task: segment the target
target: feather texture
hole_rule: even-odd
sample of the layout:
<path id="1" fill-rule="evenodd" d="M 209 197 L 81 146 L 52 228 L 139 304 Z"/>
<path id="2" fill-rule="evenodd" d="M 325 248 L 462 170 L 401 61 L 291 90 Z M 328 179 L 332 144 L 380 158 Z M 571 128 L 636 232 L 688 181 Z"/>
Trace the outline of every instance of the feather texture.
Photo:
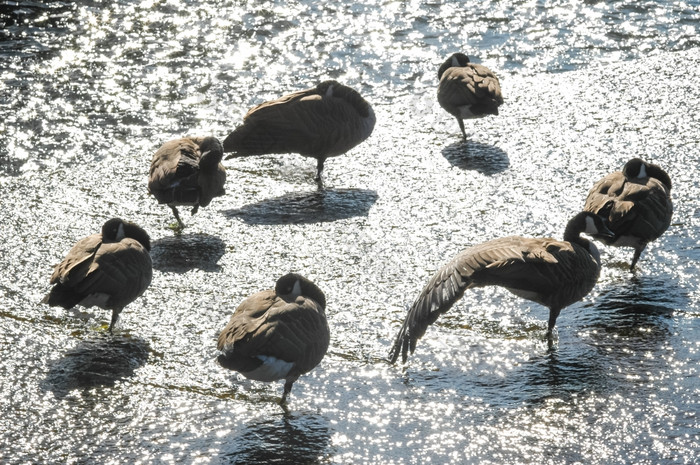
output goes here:
<path id="1" fill-rule="evenodd" d="M 438 72 L 439 85 L 437 95 L 440 106 L 456 118 L 464 138 L 466 139 L 466 133 L 464 127 L 464 119 L 479 118 L 488 115 L 498 115 L 498 108 L 503 102 L 499 80 L 487 67 L 469 62 L 469 58 L 465 54 L 457 53 L 451 56 L 443 63 Z"/>
<path id="2" fill-rule="evenodd" d="M 205 207 L 216 197 L 224 195 L 225 191 L 226 172 L 224 166 L 220 163 L 223 157 L 223 150 L 218 140 L 212 137 L 188 137 L 169 141 L 163 144 L 153 156 L 149 173 L 148 191 L 154 195 L 159 203 L 167 204 L 171 207 L 180 227 L 184 227 L 176 207 L 182 205 L 193 206 L 192 214 L 196 213 L 200 206 Z"/>
<path id="3" fill-rule="evenodd" d="M 325 314 L 325 296 L 314 284 L 299 275 L 290 274 L 282 277 L 274 290 L 264 290 L 249 297 L 240 304 L 219 336 L 217 347 L 221 354 L 217 360 L 223 367 L 237 371 L 251 379 L 268 382 L 282 379 L 286 380 L 283 401 L 291 389 L 292 383 L 302 374 L 309 372 L 321 362 L 329 346 L 330 334 Z M 283 283 L 293 283 L 285 288 Z"/>
<path id="4" fill-rule="evenodd" d="M 563 241 L 547 238 L 527 238 L 516 236 L 495 239 L 463 250 L 444 266 L 431 278 L 409 310 L 390 353 L 390 359 L 393 364 L 401 354 L 403 362 L 414 351 L 417 340 L 423 336 L 428 326 L 436 321 L 439 316 L 449 310 L 463 295 L 467 289 L 493 285 L 503 287 L 519 296 L 550 308 L 549 331 L 551 331 L 561 309 L 579 300 L 590 292 L 597 281 L 600 270 L 599 255 L 592 244 L 579 236 L 580 232 L 607 231 L 601 219 L 595 217 L 593 230 L 584 218 L 592 214 L 582 213 L 571 219 Z"/>
<path id="5" fill-rule="evenodd" d="M 623 170 L 609 174 L 597 182 L 590 190 L 583 210 L 595 213 L 606 218 L 614 237 L 593 236 L 610 246 L 634 247 L 635 251 L 631 267 L 633 269 L 647 244 L 661 236 L 670 225 L 673 212 L 671 197 L 671 182 L 667 173 L 657 166 L 636 158 L 627 162 Z"/>
<path id="6" fill-rule="evenodd" d="M 112 310 L 110 332 L 123 308 L 143 294 L 150 284 L 152 277 L 152 264 L 149 252 L 150 244 L 147 233 L 137 226 L 117 219 L 106 223 L 118 221 L 124 226 L 126 236 L 121 237 L 109 236 L 103 227 L 102 233 L 89 236 L 78 241 L 71 249 L 61 263 L 56 266 L 49 282 L 54 286 L 42 301 L 52 306 L 59 306 L 69 309 L 79 304 L 87 307 L 94 306 Z M 130 236 L 129 230 L 137 230 L 136 234 Z"/>
<path id="7" fill-rule="evenodd" d="M 317 178 L 320 177 L 325 159 L 342 155 L 369 137 L 375 125 L 376 117 L 369 103 L 356 91 L 335 81 L 324 81 L 316 87 L 293 93 L 272 101 L 265 102 L 250 109 L 244 118 L 243 124 L 230 133 L 223 143 L 224 151 L 233 153 L 233 157 L 281 153 L 297 153 L 303 156 L 317 159 Z"/>

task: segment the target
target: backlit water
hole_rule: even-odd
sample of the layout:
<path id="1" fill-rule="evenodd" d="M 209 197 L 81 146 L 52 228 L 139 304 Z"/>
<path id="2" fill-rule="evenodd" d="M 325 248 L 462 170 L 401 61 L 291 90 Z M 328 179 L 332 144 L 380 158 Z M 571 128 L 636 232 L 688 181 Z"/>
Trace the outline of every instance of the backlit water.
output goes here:
<path id="1" fill-rule="evenodd" d="M 700 1 L 345 2 L 115 1 L 0 1 L 0 463 L 281 463 L 380 464 L 471 463 L 692 464 L 700 453 L 700 186 L 696 173 L 700 160 Z M 668 231 L 645 251 L 635 273 L 627 271 L 633 250 L 600 247 L 605 268 L 592 294 L 561 312 L 554 350 L 544 342 L 547 310 L 496 288 L 471 291 L 428 331 L 405 367 L 384 362 L 406 310 L 435 270 L 466 246 L 508 234 L 561 237 L 567 219 L 581 209 L 592 183 L 636 155 L 661 164 L 673 179 L 674 220 Z M 315 190 L 315 162 L 292 154 L 227 160 L 227 193 L 193 217 L 182 211 L 187 227 L 179 237 L 167 226 L 175 219 L 145 191 L 150 158 L 163 141 L 189 134 L 226 136 L 253 104 L 307 87 L 331 77 L 358 89 L 375 108 L 378 123 L 368 141 L 325 165 L 326 190 Z M 216 337 L 239 302 L 291 270 L 305 274 L 326 292 L 332 337 L 330 351 L 319 367 L 295 383 L 286 415 L 277 404 L 283 385 L 256 383 L 221 369 L 215 362 Z M 77 240 L 96 231 L 112 215 L 143 225 L 153 239 L 154 280 L 144 295 L 126 308 L 113 337 L 106 332 L 110 312 L 94 309 L 72 312 L 41 305 L 53 267 Z M 447 55 L 460 50 L 498 74 L 506 101 L 499 116 L 465 124 L 471 139 L 463 145 L 456 121 L 436 105 L 437 68 Z"/>

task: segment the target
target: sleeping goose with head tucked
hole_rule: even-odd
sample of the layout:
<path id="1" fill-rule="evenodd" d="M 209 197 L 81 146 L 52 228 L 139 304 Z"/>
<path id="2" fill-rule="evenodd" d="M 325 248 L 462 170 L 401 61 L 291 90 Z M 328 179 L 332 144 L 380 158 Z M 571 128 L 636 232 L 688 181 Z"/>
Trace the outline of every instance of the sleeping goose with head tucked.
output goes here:
<path id="1" fill-rule="evenodd" d="M 197 212 L 200 206 L 207 207 L 214 197 L 225 195 L 224 185 L 226 180 L 225 168 L 221 163 L 223 156 L 223 150 L 219 140 L 213 137 L 186 137 L 165 142 L 156 152 L 152 158 L 149 174 L 148 191 L 155 196 L 159 204 L 167 204 L 171 209 L 181 230 L 185 226 L 180 217 L 176 206 L 191 206 L 193 215 Z"/>
<path id="2" fill-rule="evenodd" d="M 610 229 L 614 233 L 613 237 L 593 235 L 593 237 L 608 245 L 619 247 L 631 247 L 635 249 L 630 269 L 633 270 L 647 244 L 659 238 L 670 226 L 673 210 L 670 192 L 672 187 L 670 176 L 656 164 L 648 163 L 638 158 L 633 158 L 626 163 L 622 170 L 609 174 L 597 182 L 590 190 L 583 210 L 595 213 L 607 219 Z"/>
<path id="3" fill-rule="evenodd" d="M 317 169 L 316 180 L 320 185 L 321 177 L 326 159 L 344 154 L 370 136 L 377 121 L 372 107 L 356 90 L 329 79 L 314 87 L 259 104 L 248 111 L 243 120 L 243 124 L 230 133 L 223 143 L 224 152 L 232 154 L 226 158 L 282 153 L 297 153 L 317 160 Z"/>
<path id="4" fill-rule="evenodd" d="M 461 53 L 454 53 L 439 67 L 438 74 L 439 83 L 437 94 L 438 101 L 441 107 L 456 118 L 464 139 L 467 139 L 464 123 L 464 119 L 480 118 L 489 115 L 498 115 L 498 108 L 503 102 L 499 80 L 492 71 L 483 65 L 472 63 L 466 55 Z"/>
<path id="5" fill-rule="evenodd" d="M 325 313 L 326 302 L 324 293 L 311 281 L 297 274 L 291 273 L 279 278 L 274 289 L 259 292 L 247 298 L 240 304 L 219 336 L 217 347 L 221 353 L 217 359 L 222 367 L 237 371 L 247 378 L 268 383 L 284 378 L 285 382 L 281 404 L 284 405 L 294 382 L 303 374 L 309 372 L 321 362 L 329 346 L 330 334 Z"/>
<path id="6" fill-rule="evenodd" d="M 103 224 L 101 233 L 91 235 L 78 241 L 59 264 L 55 268 L 50 280 L 53 287 L 42 302 L 52 306 L 60 306 L 68 310 L 79 304 L 85 307 L 95 306 L 112 310 L 111 321 L 109 327 L 111 333 L 123 308 L 145 292 L 152 280 L 152 263 L 150 255 L 150 239 L 147 233 L 137 225 L 114 217 Z"/>

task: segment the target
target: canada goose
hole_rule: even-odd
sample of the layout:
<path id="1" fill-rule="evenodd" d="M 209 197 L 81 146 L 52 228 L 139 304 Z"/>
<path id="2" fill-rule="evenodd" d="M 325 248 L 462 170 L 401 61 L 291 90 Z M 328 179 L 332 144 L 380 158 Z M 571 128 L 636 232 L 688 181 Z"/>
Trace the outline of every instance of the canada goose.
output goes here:
<path id="1" fill-rule="evenodd" d="M 488 115 L 498 115 L 498 108 L 503 102 L 499 81 L 492 71 L 482 65 L 471 63 L 466 55 L 461 53 L 454 53 L 440 67 L 438 71 L 439 82 L 437 95 L 440 106 L 457 119 L 464 139 L 467 139 L 463 120 L 482 117 Z"/>
<path id="2" fill-rule="evenodd" d="M 153 156 L 150 167 L 148 187 L 149 192 L 154 195 L 160 204 L 168 204 L 172 210 L 180 228 L 184 228 L 184 224 L 180 217 L 176 205 L 182 205 L 193 206 L 191 213 L 195 214 L 200 206 L 206 207 L 214 197 L 225 195 L 224 185 L 226 178 L 225 167 L 220 163 L 223 157 L 223 149 L 218 139 L 211 137 L 187 137 L 169 141 L 163 144 Z"/>
<path id="3" fill-rule="evenodd" d="M 112 309 L 112 314 L 109 328 L 110 334 L 123 308 L 141 295 L 151 283 L 152 275 L 152 264 L 150 256 L 150 239 L 147 233 L 135 224 L 114 217 L 103 224 L 101 233 L 91 235 L 78 241 L 71 249 L 61 263 L 56 265 L 50 281 L 54 286 L 41 302 L 53 306 L 60 306 L 68 310 L 79 304 L 85 307 L 96 306 L 105 309 Z"/>
<path id="4" fill-rule="evenodd" d="M 249 297 L 240 304 L 219 336 L 217 348 L 223 353 L 218 356 L 219 365 L 237 371 L 249 379 L 267 382 L 286 379 L 281 404 L 285 403 L 293 384 L 301 374 L 309 372 L 321 362 L 329 345 L 330 335 L 325 313 L 326 301 L 323 292 L 309 280 L 297 274 L 290 273 L 279 278 L 274 290 L 264 290 Z"/>
<path id="5" fill-rule="evenodd" d="M 608 175 L 597 182 L 589 192 L 583 210 L 598 214 L 608 220 L 610 229 L 615 237 L 593 236 L 607 245 L 622 247 L 634 247 L 635 253 L 629 270 L 633 270 L 642 252 L 648 243 L 658 238 L 670 225 L 673 209 L 670 194 L 672 186 L 669 175 L 657 165 L 646 162 L 638 158 L 633 158 L 626 163 L 622 170 Z"/>
<path id="6" fill-rule="evenodd" d="M 601 217 L 587 212 L 580 212 L 568 222 L 564 235 L 564 242 L 549 238 L 527 238 L 514 236 L 496 239 L 465 249 L 433 276 L 410 308 L 389 355 L 392 364 L 400 355 L 405 363 L 409 351 L 413 353 L 417 340 L 422 337 L 428 326 L 449 309 L 470 288 L 492 285 L 502 286 L 516 295 L 550 308 L 547 337 L 551 343 L 553 329 L 561 309 L 581 299 L 591 291 L 597 281 L 600 270 L 600 256 L 594 244 L 579 235 L 583 232 L 589 234 L 610 234 Z"/>
<path id="7" fill-rule="evenodd" d="M 325 160 L 345 153 L 369 137 L 375 125 L 376 117 L 370 104 L 355 90 L 332 80 L 321 82 L 315 87 L 287 95 L 275 100 L 262 103 L 250 109 L 244 118 L 243 124 L 230 133 L 223 143 L 224 152 L 234 152 L 226 158 L 278 153 L 297 153 L 303 156 L 317 158 L 317 170 L 316 181 L 320 183 Z"/>

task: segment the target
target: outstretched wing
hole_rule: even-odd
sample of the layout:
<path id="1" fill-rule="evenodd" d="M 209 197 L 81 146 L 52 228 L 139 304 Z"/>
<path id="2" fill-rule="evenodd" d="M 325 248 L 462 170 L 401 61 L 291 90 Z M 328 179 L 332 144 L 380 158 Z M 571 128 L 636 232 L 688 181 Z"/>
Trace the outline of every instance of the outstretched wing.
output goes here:
<path id="1" fill-rule="evenodd" d="M 469 288 L 494 285 L 536 293 L 544 292 L 548 289 L 547 280 L 556 279 L 556 273 L 551 265 L 558 263 L 558 257 L 562 250 L 568 249 L 573 250 L 570 244 L 552 239 L 531 239 L 513 236 L 489 241 L 462 251 L 451 261 L 439 270 L 430 280 L 409 310 L 405 320 L 397 336 L 389 356 L 392 363 L 401 355 L 404 363 L 409 351 L 413 353 L 417 341 L 425 332 L 428 326 L 449 309 Z"/>

